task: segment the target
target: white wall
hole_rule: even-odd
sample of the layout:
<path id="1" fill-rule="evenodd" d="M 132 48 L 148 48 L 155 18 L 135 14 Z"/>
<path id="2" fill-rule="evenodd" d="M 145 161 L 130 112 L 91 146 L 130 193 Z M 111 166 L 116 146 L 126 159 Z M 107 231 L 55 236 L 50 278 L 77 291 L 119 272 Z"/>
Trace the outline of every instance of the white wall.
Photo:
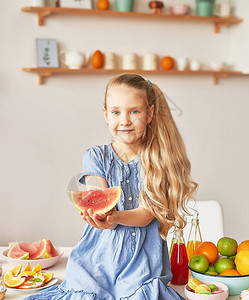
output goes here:
<path id="1" fill-rule="evenodd" d="M 74 245 L 80 237 L 84 225 L 78 213 L 71 203 L 67 195 L 67 186 L 70 179 L 81 170 L 83 153 L 89 147 L 96 144 L 109 143 L 110 138 L 102 116 L 102 108 L 105 86 L 111 75 L 59 75 L 48 78 L 45 85 L 37 85 L 37 76 L 21 71 L 22 67 L 36 67 L 35 38 L 56 38 L 61 49 L 78 49 L 84 52 L 97 50 L 113 51 L 119 54 L 128 51 L 133 51 L 141 55 L 150 50 L 156 52 L 161 56 L 168 55 L 175 57 L 184 55 L 201 60 L 205 64 L 212 60 L 222 60 L 229 57 L 229 28 L 223 27 L 220 34 L 214 34 L 212 24 L 192 23 L 111 18 L 66 16 L 58 15 L 45 19 L 46 26 L 38 27 L 36 15 L 20 12 L 21 6 L 28 6 L 28 1 L 12 0 L 0 0 L 0 34 L 1 38 L 0 51 L 1 66 L 0 71 L 0 178 L 1 201 L 0 212 L 0 245 L 5 245 L 14 240 L 23 240 L 32 241 L 49 236 L 55 245 Z M 239 240 L 248 239 L 248 171 L 249 167 L 248 98 L 248 77 L 234 77 L 220 80 L 219 85 L 214 86 L 210 77 L 198 77 L 153 75 L 147 78 L 159 85 L 182 111 L 181 117 L 177 111 L 173 113 L 184 138 L 192 164 L 194 178 L 199 184 L 197 200 L 217 199 L 223 207 L 226 234 Z M 136 9 L 147 11 L 147 1 L 137 0 Z M 243 25 L 235 25 L 239 35 Z"/>

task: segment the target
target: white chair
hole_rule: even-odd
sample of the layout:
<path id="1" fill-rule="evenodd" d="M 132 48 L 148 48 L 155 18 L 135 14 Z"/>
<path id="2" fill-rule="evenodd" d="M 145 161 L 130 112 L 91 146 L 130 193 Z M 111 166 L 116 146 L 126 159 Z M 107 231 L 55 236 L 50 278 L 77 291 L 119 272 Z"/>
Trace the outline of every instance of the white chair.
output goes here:
<path id="1" fill-rule="evenodd" d="M 188 211 L 194 215 L 196 209 L 199 213 L 199 224 L 200 230 L 202 237 L 202 241 L 210 241 L 216 244 L 219 239 L 224 236 L 223 219 L 222 210 L 221 206 L 218 202 L 213 200 L 203 201 L 198 201 L 190 200 L 188 204 Z M 184 239 L 186 244 L 187 244 L 189 232 L 191 227 L 191 220 L 194 216 L 187 216 L 187 224 L 183 230 Z M 173 229 L 172 227 L 168 234 L 167 238 L 168 250 L 170 247 L 171 242 L 173 235 Z"/>

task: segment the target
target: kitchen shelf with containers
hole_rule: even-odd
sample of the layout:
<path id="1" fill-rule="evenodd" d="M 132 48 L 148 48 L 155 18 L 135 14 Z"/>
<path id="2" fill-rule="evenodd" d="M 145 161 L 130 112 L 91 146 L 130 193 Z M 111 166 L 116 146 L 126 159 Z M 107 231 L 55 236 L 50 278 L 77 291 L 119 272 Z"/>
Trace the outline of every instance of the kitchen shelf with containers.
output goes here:
<path id="1" fill-rule="evenodd" d="M 220 31 L 220 26 L 228 26 L 240 23 L 244 20 L 242 19 L 231 16 L 226 17 L 208 16 L 202 16 L 185 14 L 163 13 L 156 13 L 121 11 L 108 10 L 90 9 L 75 8 L 55 7 L 34 7 L 31 6 L 27 7 L 23 7 L 21 10 L 28 13 L 36 13 L 38 17 L 38 25 L 40 26 L 44 25 L 44 18 L 45 18 L 54 14 L 65 14 L 83 16 L 90 16 L 113 17 L 118 19 L 121 18 L 133 18 L 161 20 L 169 21 L 173 20 L 178 21 L 193 22 L 206 23 L 210 23 L 214 25 L 214 32 L 217 33 Z"/>
<path id="2" fill-rule="evenodd" d="M 110 52 L 103 53 L 99 50 L 95 51 L 91 57 L 89 53 L 85 55 L 79 51 L 75 50 L 69 52 L 61 51 L 60 56 L 60 67 L 47 67 L 23 68 L 23 71 L 37 74 L 39 84 L 44 84 L 47 77 L 58 74 L 111 74 L 128 72 L 133 73 L 155 75 L 183 75 L 187 76 L 192 75 L 201 76 L 206 75 L 213 77 L 213 83 L 217 85 L 219 78 L 226 78 L 230 76 L 243 75 L 241 71 L 227 70 L 225 64 L 221 62 L 212 62 L 209 68 L 205 67 L 205 70 L 199 61 L 195 60 L 190 60 L 186 57 L 174 58 L 170 56 L 165 56 L 161 58 L 156 54 L 152 52 L 148 52 L 143 55 L 143 57 L 139 57 L 136 53 L 123 53 L 119 59 L 116 53 Z"/>
<path id="3" fill-rule="evenodd" d="M 48 65 L 42 63 L 38 64 L 36 68 L 22 68 L 26 72 L 37 73 L 40 85 L 44 83 L 47 77 L 57 74 L 108 74 L 130 72 L 142 74 L 159 75 L 195 75 L 197 76 L 208 75 L 213 77 L 213 83 L 217 85 L 219 78 L 226 78 L 229 76 L 243 75 L 241 71 L 231 70 L 221 62 L 213 62 L 206 66 L 196 60 L 189 61 L 186 57 L 175 58 L 171 57 L 164 57 L 160 58 L 156 53 L 147 53 L 143 55 L 142 64 L 137 62 L 141 60 L 137 54 L 131 53 L 121 54 L 122 64 L 114 63 L 115 54 L 111 52 L 102 53 L 99 51 L 102 63 L 97 66 L 93 64 L 93 59 L 97 60 L 94 53 L 91 59 L 92 64 L 84 62 L 84 55 L 78 51 L 77 53 L 72 51 L 69 53 L 64 53 L 63 59 L 60 53 L 60 60 L 61 64 L 59 64 L 59 58 L 57 63 Z M 230 12 L 226 13 L 219 17 L 202 14 L 197 10 L 197 15 L 190 15 L 190 6 L 185 4 L 183 5 L 174 5 L 165 9 L 162 1 L 150 1 L 148 4 L 150 8 L 150 12 L 134 12 L 131 4 L 129 8 L 118 7 L 119 1 L 126 5 L 133 0 L 126 1 L 116 0 L 116 10 L 110 10 L 109 4 L 108 0 L 98 0 L 97 6 L 94 10 L 90 0 L 82 2 L 73 2 L 69 0 L 59 0 L 62 7 L 58 7 L 58 1 L 55 7 L 37 6 L 23 7 L 22 12 L 35 13 L 38 15 L 38 25 L 44 25 L 44 18 L 53 14 L 66 14 L 82 16 L 95 16 L 121 18 L 153 19 L 182 21 L 191 22 L 204 22 L 213 23 L 215 33 L 219 32 L 221 26 L 227 26 L 240 23 L 244 20 L 230 16 Z M 31 0 L 39 3 L 44 0 Z M 105 7 L 99 7 L 102 1 Z M 43 55 L 47 60 L 47 53 L 44 53 Z M 76 65 L 71 63 L 77 61 Z M 76 4 L 81 6 L 76 8 Z"/>

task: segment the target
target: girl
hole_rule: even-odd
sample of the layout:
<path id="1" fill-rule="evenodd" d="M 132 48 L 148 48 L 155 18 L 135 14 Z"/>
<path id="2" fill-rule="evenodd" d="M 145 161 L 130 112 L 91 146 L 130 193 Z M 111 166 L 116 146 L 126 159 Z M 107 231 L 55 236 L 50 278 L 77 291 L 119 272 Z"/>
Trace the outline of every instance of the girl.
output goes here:
<path id="1" fill-rule="evenodd" d="M 190 163 L 187 157 L 185 147 L 182 139 L 174 121 L 164 95 L 158 87 L 140 76 L 131 74 L 124 74 L 112 79 L 107 85 L 105 97 L 104 116 L 114 142 L 108 145 L 94 147 L 87 150 L 83 160 L 83 171 L 80 182 L 94 185 L 98 184 L 103 188 L 122 185 L 122 195 L 116 209 L 112 210 L 108 215 L 95 214 L 90 210 L 82 212 L 82 218 L 88 223 L 80 240 L 72 252 L 67 265 L 66 280 L 57 287 L 53 287 L 27 299 L 43 299 L 122 300 L 149 300 L 182 299 L 173 289 L 167 286 L 172 277 L 170 269 L 166 238 L 169 229 L 177 222 L 181 228 L 186 224 L 180 212 L 186 212 L 186 206 L 188 199 L 192 197 L 197 187 L 196 183 L 191 180 L 190 171 Z"/>

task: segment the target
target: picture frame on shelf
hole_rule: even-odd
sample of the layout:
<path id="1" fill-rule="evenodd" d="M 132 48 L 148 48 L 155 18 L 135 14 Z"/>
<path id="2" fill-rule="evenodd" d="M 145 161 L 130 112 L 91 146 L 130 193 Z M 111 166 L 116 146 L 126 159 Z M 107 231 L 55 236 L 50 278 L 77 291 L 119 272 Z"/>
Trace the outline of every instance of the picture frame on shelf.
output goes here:
<path id="1" fill-rule="evenodd" d="M 59 66 L 58 51 L 57 41 L 54 39 L 36 39 L 37 62 L 37 67 L 56 68 L 60 67 Z"/>
<path id="2" fill-rule="evenodd" d="M 69 8 L 73 8 L 88 9 L 92 9 L 92 0 L 60 0 L 60 7 Z"/>

